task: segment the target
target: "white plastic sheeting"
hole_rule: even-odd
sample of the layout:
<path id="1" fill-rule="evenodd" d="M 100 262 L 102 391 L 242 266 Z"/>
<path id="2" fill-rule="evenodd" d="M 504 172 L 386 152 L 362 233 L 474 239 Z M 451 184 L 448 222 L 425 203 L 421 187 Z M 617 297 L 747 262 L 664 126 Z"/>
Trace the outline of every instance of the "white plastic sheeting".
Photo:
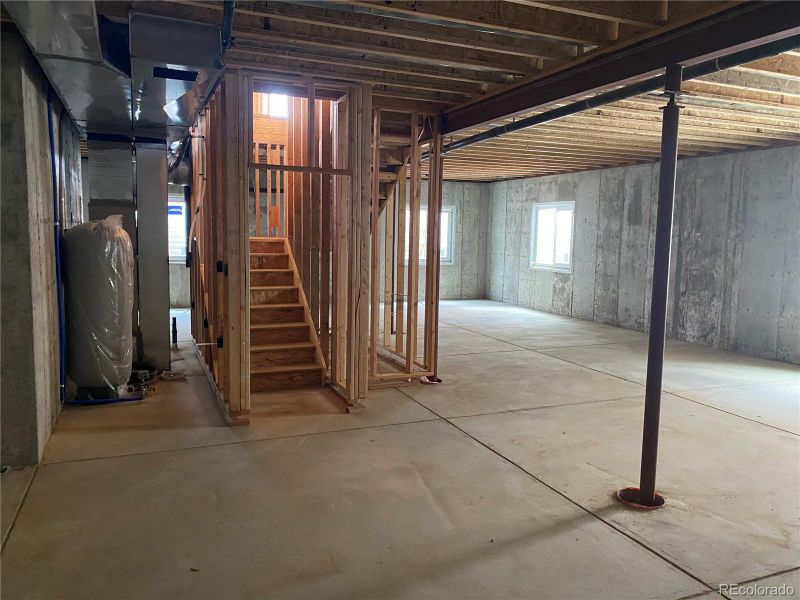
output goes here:
<path id="1" fill-rule="evenodd" d="M 63 259 L 66 319 L 66 361 L 69 378 L 80 388 L 89 389 L 106 388 L 120 393 L 130 378 L 132 365 L 132 314 L 134 287 L 134 259 L 131 240 L 121 225 L 121 217 L 111 216 L 104 220 L 87 222 L 65 231 Z"/>

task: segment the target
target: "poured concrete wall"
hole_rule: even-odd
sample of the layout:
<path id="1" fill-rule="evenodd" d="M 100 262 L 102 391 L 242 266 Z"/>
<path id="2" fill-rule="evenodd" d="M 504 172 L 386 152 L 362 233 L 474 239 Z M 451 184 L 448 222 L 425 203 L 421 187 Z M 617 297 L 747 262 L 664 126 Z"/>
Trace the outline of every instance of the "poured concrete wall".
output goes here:
<path id="1" fill-rule="evenodd" d="M 183 263 L 169 263 L 169 288 L 170 308 L 186 308 L 190 307 L 191 300 L 190 283 L 190 275 L 189 268 Z"/>
<path id="2" fill-rule="evenodd" d="M 2 230 L 0 237 L 2 264 L 0 279 L 2 290 L 0 369 L 2 410 L 2 465 L 19 466 L 38 463 L 60 407 L 57 304 L 51 158 L 48 127 L 47 82 L 25 43 L 13 27 L 4 24 L 2 34 L 2 106 L 0 144 L 2 151 Z M 54 123 L 57 168 L 61 174 L 58 189 L 63 226 L 75 225 L 82 217 L 80 172 L 73 172 L 79 163 L 79 140 L 73 124 L 56 100 Z"/>
<path id="3" fill-rule="evenodd" d="M 800 363 L 800 147 L 796 146 L 681 160 L 678 165 L 668 326 L 669 337 L 762 357 Z M 487 270 L 488 298 L 514 304 L 638 330 L 647 329 L 658 182 L 658 163 L 491 184 Z M 533 202 L 574 201 L 576 205 L 572 273 L 533 270 L 529 265 L 530 219 Z"/>
<path id="4" fill-rule="evenodd" d="M 471 182 L 444 181 L 442 192 L 442 207 L 453 209 L 454 220 L 452 261 L 440 264 L 440 299 L 480 299 L 486 297 L 486 255 L 488 243 L 488 235 L 489 201 L 490 189 L 487 184 Z M 426 271 L 425 263 L 421 263 L 419 271 L 418 293 L 420 301 L 424 300 Z M 420 199 L 422 209 L 427 207 L 428 189 L 428 181 L 422 181 Z M 383 264 L 380 264 L 380 297 L 383 298 L 384 290 Z M 384 220 L 382 215 L 380 225 L 381 246 L 384 245 Z M 407 205 L 410 191 L 407 186 Z"/>
<path id="5" fill-rule="evenodd" d="M 453 208 L 455 217 L 453 251 L 453 260 L 449 263 L 440 263 L 440 300 L 485 298 L 486 294 L 486 256 L 488 241 L 487 230 L 488 224 L 489 186 L 481 183 L 450 181 L 444 181 L 442 192 L 442 208 Z M 420 270 L 420 298 L 424 298 L 425 280 L 426 272 L 424 265 Z M 427 181 L 422 181 L 421 204 L 426 208 L 428 191 Z"/>

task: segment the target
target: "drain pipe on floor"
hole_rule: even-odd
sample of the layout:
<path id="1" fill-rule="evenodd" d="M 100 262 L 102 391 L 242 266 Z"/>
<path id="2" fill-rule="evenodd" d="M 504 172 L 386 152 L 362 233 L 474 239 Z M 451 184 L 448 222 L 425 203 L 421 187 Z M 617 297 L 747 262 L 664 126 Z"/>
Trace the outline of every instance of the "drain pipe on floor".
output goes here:
<path id="1" fill-rule="evenodd" d="M 47 108 L 52 187 L 53 209 L 53 216 L 54 220 L 53 231 L 55 255 L 56 284 L 58 320 L 59 370 L 59 399 L 62 404 L 65 399 L 65 318 L 64 295 L 62 277 L 60 215 L 55 147 L 53 95 L 53 87 L 48 85 Z"/>

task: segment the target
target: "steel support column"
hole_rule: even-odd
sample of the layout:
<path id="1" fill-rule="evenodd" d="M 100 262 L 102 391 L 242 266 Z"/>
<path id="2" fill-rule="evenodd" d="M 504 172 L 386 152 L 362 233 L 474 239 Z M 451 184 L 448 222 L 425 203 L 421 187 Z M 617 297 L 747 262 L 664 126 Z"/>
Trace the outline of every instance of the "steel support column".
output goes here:
<path id="1" fill-rule="evenodd" d="M 670 98 L 663 111 L 659 186 L 650 316 L 650 323 L 640 479 L 640 488 L 626 488 L 618 492 L 619 499 L 630 505 L 649 508 L 663 505 L 664 501 L 655 491 L 664 352 L 666 325 L 672 231 L 678 143 L 678 132 L 680 108 L 675 99 L 680 92 L 682 73 L 682 66 L 673 65 L 666 68 L 665 94 Z"/>

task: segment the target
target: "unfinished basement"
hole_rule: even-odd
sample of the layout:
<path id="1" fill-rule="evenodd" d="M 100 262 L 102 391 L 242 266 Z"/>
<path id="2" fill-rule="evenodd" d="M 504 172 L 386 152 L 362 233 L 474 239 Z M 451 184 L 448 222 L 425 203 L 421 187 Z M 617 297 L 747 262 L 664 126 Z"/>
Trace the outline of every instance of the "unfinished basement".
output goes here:
<path id="1" fill-rule="evenodd" d="M 333 1 L 133 0 L 3 0 L 0 12 L 1 162 L 0 281 L 2 590 L 4 599 L 531 599 L 800 598 L 800 1 L 366 0 Z"/>

